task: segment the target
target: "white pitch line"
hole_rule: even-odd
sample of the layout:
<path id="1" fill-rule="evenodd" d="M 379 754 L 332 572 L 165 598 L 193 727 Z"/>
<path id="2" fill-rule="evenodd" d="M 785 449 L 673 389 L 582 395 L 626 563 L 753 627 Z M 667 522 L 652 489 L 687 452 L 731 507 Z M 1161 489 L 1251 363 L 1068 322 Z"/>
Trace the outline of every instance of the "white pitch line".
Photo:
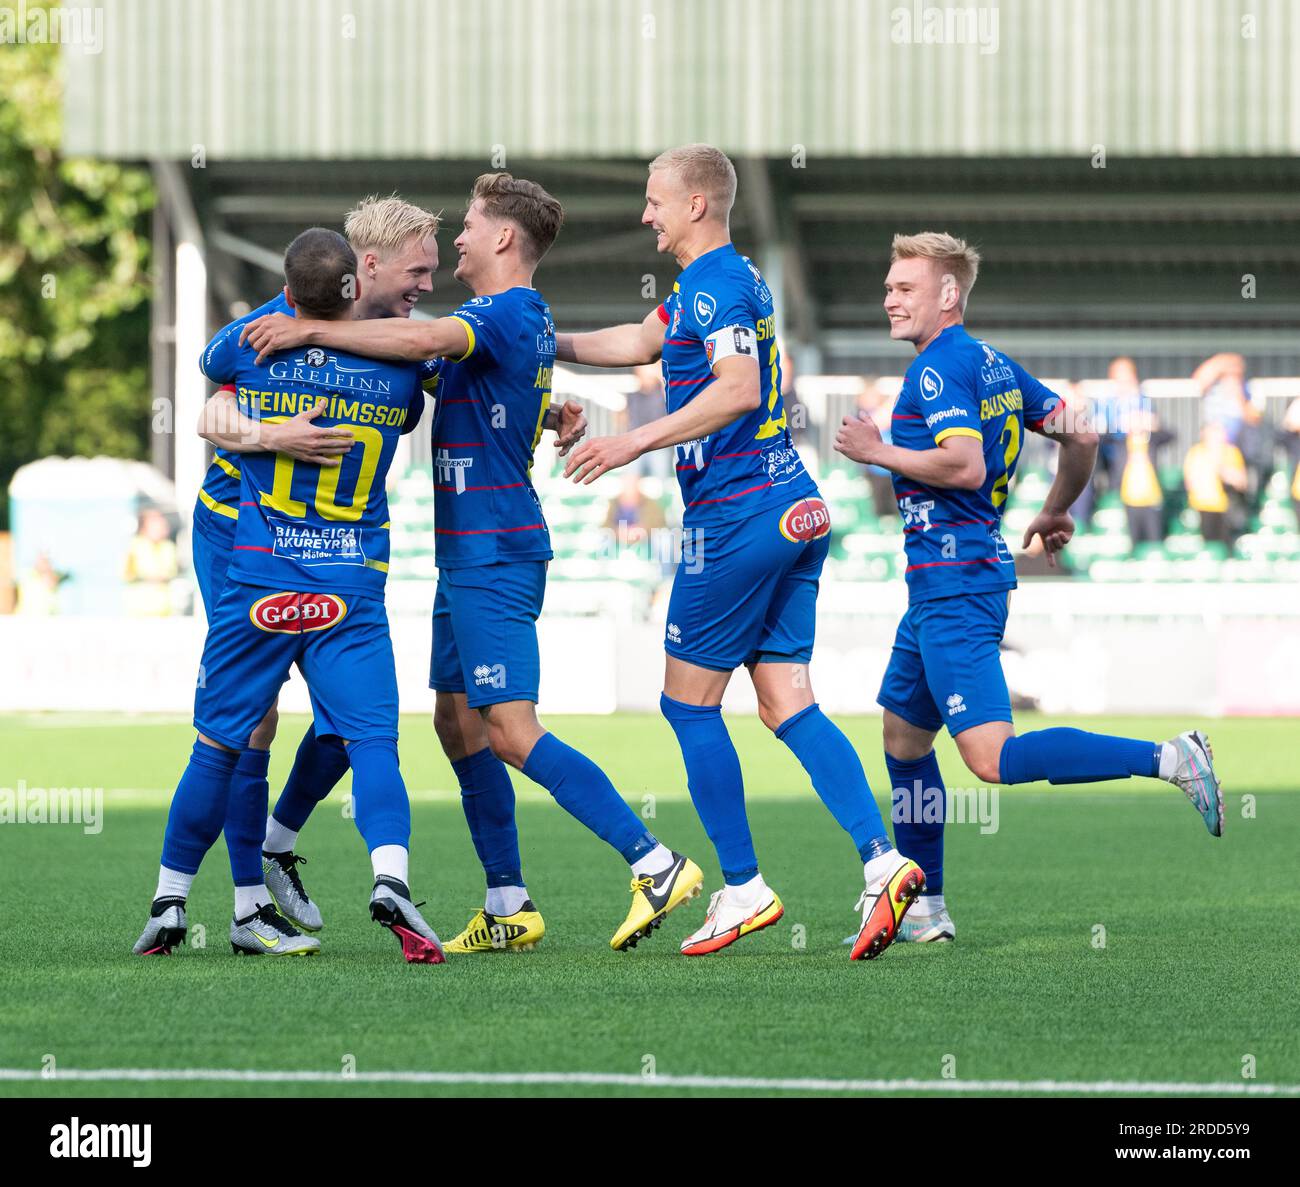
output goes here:
<path id="1" fill-rule="evenodd" d="M 36 1069 L 0 1068 L 0 1081 L 138 1082 L 423 1084 L 453 1086 L 523 1086 L 538 1085 L 632 1087 L 646 1090 L 675 1089 L 722 1089 L 824 1093 L 878 1093 L 931 1092 L 942 1093 L 1197 1096 L 1300 1096 L 1300 1084 L 1256 1084 L 1243 1081 L 1208 1083 L 1175 1082 L 1016 1080 L 757 1078 L 698 1075 L 654 1075 L 573 1072 L 497 1073 L 412 1071 L 356 1072 L 345 1077 L 341 1072 L 184 1068 L 58 1069 L 51 1075 Z"/>

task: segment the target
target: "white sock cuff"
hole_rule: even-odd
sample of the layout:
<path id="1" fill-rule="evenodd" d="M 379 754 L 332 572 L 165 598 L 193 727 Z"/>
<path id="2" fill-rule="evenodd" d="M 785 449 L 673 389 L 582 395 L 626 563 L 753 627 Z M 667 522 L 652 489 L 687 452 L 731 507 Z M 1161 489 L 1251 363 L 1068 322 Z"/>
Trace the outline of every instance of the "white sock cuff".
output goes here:
<path id="1" fill-rule="evenodd" d="M 289 852 L 294 849 L 299 834 L 297 830 L 291 830 L 276 820 L 273 814 L 269 814 L 267 818 L 266 834 L 263 846 L 264 851 L 270 853 L 280 853 Z"/>
<path id="2" fill-rule="evenodd" d="M 397 879 L 409 887 L 409 852 L 406 847 L 394 844 L 377 846 L 371 853 L 372 868 L 375 878 L 383 876 Z"/>
<path id="3" fill-rule="evenodd" d="M 160 872 L 154 899 L 173 897 L 187 899 L 196 875 L 184 873 L 164 866 L 160 866 Z"/>

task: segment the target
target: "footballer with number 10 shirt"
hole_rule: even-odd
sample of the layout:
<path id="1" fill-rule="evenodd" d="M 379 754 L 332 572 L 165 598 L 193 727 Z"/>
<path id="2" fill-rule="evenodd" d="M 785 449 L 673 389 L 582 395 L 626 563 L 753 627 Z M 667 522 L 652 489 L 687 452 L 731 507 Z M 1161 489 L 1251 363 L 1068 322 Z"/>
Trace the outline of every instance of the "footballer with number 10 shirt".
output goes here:
<path id="1" fill-rule="evenodd" d="M 317 734 L 342 738 L 352 768 L 356 823 L 369 849 L 375 878 L 369 913 L 397 936 L 409 962 L 442 963 L 440 941 L 412 903 L 408 883 L 410 808 L 398 763 L 398 699 L 392 647 L 383 598 L 389 553 L 388 512 L 384 481 L 404 425 L 424 404 L 419 368 L 315 349 L 262 363 L 236 341 L 242 320 L 221 331 L 203 353 L 203 372 L 217 384 L 234 384 L 239 410 L 253 419 L 289 418 L 325 401 L 320 423 L 347 426 L 356 444 L 336 465 L 305 464 L 284 453 L 250 452 L 242 459 L 238 518 L 229 572 L 209 625 L 193 715 L 198 738 L 169 810 L 158 889 L 136 953 L 166 952 L 186 936 L 185 905 L 194 875 L 224 824 L 235 763 L 296 663 L 307 679 Z M 305 316 L 350 320 L 357 281 L 357 258 L 343 236 L 317 227 L 299 235 L 285 252 L 286 299 Z M 318 952 L 319 941 L 301 935 L 268 904 L 253 919 L 232 921 L 231 944 L 237 953 L 284 947 L 294 955 Z"/>
<path id="2" fill-rule="evenodd" d="M 304 887 L 298 866 L 307 859 L 294 852 L 298 834 L 316 804 L 325 799 L 350 769 L 346 749 L 338 737 L 318 734 L 310 723 L 298 746 L 292 768 L 272 812 L 267 813 L 269 747 L 277 732 L 278 712 L 272 706 L 238 760 L 231 786 L 224 832 L 235 889 L 235 918 L 244 919 L 269 904 L 301 931 L 315 934 L 324 926 L 321 912 Z M 252 421 L 239 412 L 233 386 L 227 384 L 205 404 L 198 431 L 217 448 L 195 504 L 192 535 L 194 571 L 208 620 L 212 617 L 229 572 L 238 516 L 241 454 L 262 451 L 286 453 L 300 461 L 335 465 L 356 443 L 347 427 L 318 427 L 315 423 L 326 402 L 284 420 Z M 345 216 L 343 232 L 358 259 L 360 286 L 352 313 L 357 318 L 409 317 L 422 294 L 429 292 L 438 263 L 437 242 L 438 216 L 393 196 L 366 198 Z M 284 291 L 231 325 L 239 326 L 273 310 L 292 314 Z M 416 427 L 423 403 L 418 397 L 402 430 L 409 433 Z M 280 946 L 263 949 L 268 956 L 281 954 Z"/>
<path id="3" fill-rule="evenodd" d="M 667 151 L 650 163 L 642 223 L 656 232 L 658 250 L 674 255 L 682 270 L 669 298 L 640 323 L 558 338 L 558 358 L 597 366 L 633 366 L 661 358 L 669 415 L 620 436 L 591 440 L 572 453 L 565 473 L 586 482 L 653 449 L 672 447 L 685 507 L 683 557 L 674 577 L 665 636 L 666 666 L 661 708 L 680 742 L 692 800 L 718 855 L 725 886 L 712 897 L 704 924 L 680 945 L 686 956 L 707 955 L 778 921 L 784 906 L 761 876 L 746 816 L 740 763 L 720 712 L 723 695 L 734 670 L 744 664 L 753 680 L 762 720 L 804 765 L 819 796 L 852 838 L 863 863 L 862 925 L 850 955 L 853 960 L 878 956 L 896 936 L 899 923 L 924 884 L 924 871 L 893 849 L 853 745 L 816 704 L 808 679 L 820 573 L 829 548 L 830 516 L 790 437 L 781 392 L 781 367 L 772 297 L 757 268 L 730 244 L 729 217 L 737 189 L 732 162 L 716 148 L 698 144 Z"/>
<path id="4" fill-rule="evenodd" d="M 998 530 L 1027 429 L 1059 442 L 1057 474 L 1045 502 L 1024 533 L 1025 548 L 1038 536 L 1050 561 L 1074 534 L 1070 508 L 1091 476 L 1098 438 L 1060 399 L 1016 362 L 966 331 L 963 316 L 981 259 L 973 247 L 946 233 L 895 236 L 884 304 L 892 339 L 911 342 L 917 351 L 892 412 L 890 445 L 865 413 L 843 419 L 835 447 L 854 461 L 891 470 L 905 538 L 909 600 L 880 689 L 886 762 L 892 780 L 897 845 L 926 869 L 928 887 L 900 931 L 900 939 L 918 942 L 951 941 L 956 931 L 943 896 L 943 816 L 919 804 L 924 795 L 943 805 L 946 796 L 932 742 L 945 725 L 970 771 L 986 783 L 1016 784 L 1046 779 L 1055 785 L 1140 776 L 1164 779 L 1185 791 L 1213 837 L 1223 832 L 1223 799 L 1208 740 L 1199 729 L 1161 743 L 1052 727 L 1016 736 L 999 652 L 1015 580 L 1014 558 Z"/>

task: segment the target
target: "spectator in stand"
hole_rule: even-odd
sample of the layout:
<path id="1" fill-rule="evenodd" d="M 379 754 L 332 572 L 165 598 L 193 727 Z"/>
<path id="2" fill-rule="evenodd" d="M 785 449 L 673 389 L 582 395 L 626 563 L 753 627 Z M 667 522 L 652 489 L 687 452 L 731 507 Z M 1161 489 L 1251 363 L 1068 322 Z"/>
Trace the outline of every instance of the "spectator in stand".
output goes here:
<path id="1" fill-rule="evenodd" d="M 1126 462 L 1126 437 L 1137 417 L 1151 409 L 1151 400 L 1142 393 L 1135 361 L 1128 356 L 1118 356 L 1109 363 L 1107 381 L 1092 398 L 1090 410 L 1099 439 L 1098 459 L 1091 480 L 1071 509 L 1071 514 L 1085 531 L 1090 525 L 1097 500 L 1106 492 L 1121 490 Z"/>
<path id="2" fill-rule="evenodd" d="M 1143 393 L 1134 359 L 1122 355 L 1113 360 L 1108 369 L 1108 393 L 1105 399 L 1107 419 L 1104 428 L 1098 429 L 1102 434 L 1101 455 L 1105 458 L 1107 489 L 1118 489 L 1122 482 L 1123 471 L 1126 463 L 1125 440 L 1136 424 L 1149 433 L 1155 428 L 1145 418 L 1154 411 L 1151 399 Z"/>
<path id="3" fill-rule="evenodd" d="M 633 375 L 637 382 L 637 390 L 628 395 L 626 408 L 619 432 L 629 432 L 663 416 L 666 409 L 661 368 L 657 363 L 633 368 Z M 670 447 L 647 452 L 629 464 L 629 473 L 652 477 L 665 481 L 672 476 L 672 468 L 676 450 Z"/>
<path id="4" fill-rule="evenodd" d="M 1284 433 L 1290 478 L 1290 491 L 1293 509 L 1297 519 L 1297 529 L 1300 530 L 1300 395 L 1290 402 L 1283 419 L 1282 428 Z"/>
<path id="5" fill-rule="evenodd" d="M 883 391 L 878 380 L 864 379 L 855 401 L 857 410 L 867 412 L 880 432 L 884 443 L 891 443 L 891 420 L 895 398 Z M 870 465 L 865 467 L 873 508 L 878 518 L 887 519 L 898 515 L 897 499 L 894 493 L 891 472 L 880 467 Z"/>
<path id="6" fill-rule="evenodd" d="M 1222 424 L 1228 444 L 1238 447 L 1246 468 L 1247 488 L 1242 492 L 1245 505 L 1252 511 L 1257 511 L 1265 487 L 1273 469 L 1273 428 L 1265 418 L 1263 403 L 1252 398 L 1246 376 L 1246 360 L 1238 353 L 1226 352 L 1212 356 L 1197 368 L 1192 377 L 1203 395 L 1203 422 Z"/>
<path id="7" fill-rule="evenodd" d="M 1184 462 L 1184 478 L 1190 507 L 1199 513 L 1202 538 L 1207 542 L 1219 542 L 1231 547 L 1234 536 L 1234 505 L 1232 494 L 1243 496 L 1248 482 L 1245 463 L 1240 450 L 1227 440 L 1227 431 L 1222 422 L 1213 421 L 1203 426 L 1200 441 L 1191 447 Z"/>
<path id="8" fill-rule="evenodd" d="M 51 616 L 59 613 L 58 589 L 68 575 L 56 571 L 48 554 L 42 550 L 37 556 L 32 567 L 22 574 L 18 583 L 16 613 L 38 616 Z"/>
<path id="9" fill-rule="evenodd" d="M 127 584 L 125 604 L 128 614 L 147 617 L 171 615 L 173 607 L 171 584 L 179 574 L 177 550 L 166 517 L 154 507 L 141 513 L 136 534 L 129 544 L 124 569 L 124 578 Z"/>
<path id="10" fill-rule="evenodd" d="M 1120 496 L 1126 511 L 1131 542 L 1135 551 L 1139 545 L 1161 543 L 1165 538 L 1164 497 L 1152 455 L 1155 447 L 1172 434 L 1159 434 L 1155 428 L 1155 414 L 1150 411 L 1139 411 L 1128 418 L 1128 431 L 1124 438 L 1124 461 L 1120 483 Z"/>
<path id="11" fill-rule="evenodd" d="M 650 533 L 667 525 L 664 511 L 658 502 L 647 497 L 641 487 L 639 477 L 629 471 L 624 471 L 618 496 L 610 501 L 604 524 L 605 528 L 616 533 L 622 541 L 635 545 L 647 540 Z"/>

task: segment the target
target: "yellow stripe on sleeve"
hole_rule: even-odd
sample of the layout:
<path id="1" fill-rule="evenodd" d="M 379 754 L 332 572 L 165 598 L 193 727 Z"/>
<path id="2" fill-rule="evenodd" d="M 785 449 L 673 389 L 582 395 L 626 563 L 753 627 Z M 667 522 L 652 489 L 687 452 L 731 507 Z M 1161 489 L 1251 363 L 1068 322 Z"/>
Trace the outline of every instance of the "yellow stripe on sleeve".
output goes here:
<path id="1" fill-rule="evenodd" d="M 451 319 L 458 322 L 465 328 L 468 338 L 468 348 L 464 354 L 458 358 L 451 361 L 458 362 L 466 360 L 474 352 L 476 345 L 476 338 L 474 330 L 471 324 L 463 318 L 457 317 Z"/>
<path id="2" fill-rule="evenodd" d="M 970 437 L 982 441 L 983 437 L 982 431 L 967 427 L 952 427 L 941 430 L 934 438 L 936 446 L 949 437 L 956 436 Z"/>
<path id="3" fill-rule="evenodd" d="M 219 455 L 214 455 L 214 463 L 227 474 L 233 478 L 240 479 L 241 475 L 240 469 Z"/>

